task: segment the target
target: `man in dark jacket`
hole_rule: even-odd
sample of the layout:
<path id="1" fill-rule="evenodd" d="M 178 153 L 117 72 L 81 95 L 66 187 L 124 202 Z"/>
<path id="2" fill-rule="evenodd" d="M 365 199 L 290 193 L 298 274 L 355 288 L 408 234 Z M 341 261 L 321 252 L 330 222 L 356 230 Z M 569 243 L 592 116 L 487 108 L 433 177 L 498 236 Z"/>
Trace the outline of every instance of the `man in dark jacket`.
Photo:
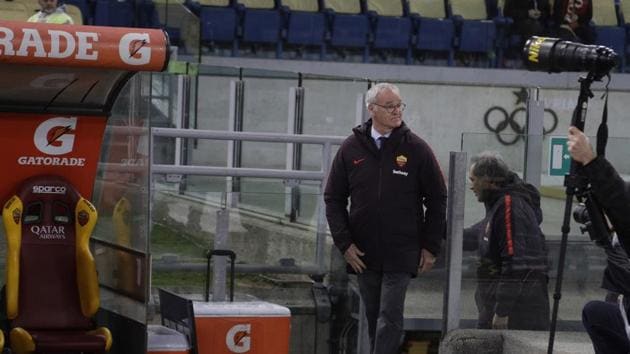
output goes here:
<path id="1" fill-rule="evenodd" d="M 568 138 L 568 150 L 574 160 L 580 164 L 577 173 L 587 178 L 594 196 L 600 204 L 611 223 L 623 250 L 616 249 L 614 245 L 604 245 L 607 256 L 607 265 L 604 275 L 604 287 L 622 295 L 615 299 L 615 303 L 600 301 L 592 301 L 586 304 L 583 310 L 582 317 L 583 324 L 591 338 L 596 354 L 626 354 L 630 352 L 630 326 L 628 322 L 628 298 L 630 298 L 630 267 L 628 257 L 630 253 L 630 195 L 624 181 L 610 163 L 602 156 L 596 156 L 587 137 L 578 129 L 570 126 Z"/>
<path id="2" fill-rule="evenodd" d="M 373 86 L 366 94 L 366 106 L 371 118 L 365 123 L 353 129 L 353 133 L 344 141 L 334 159 L 325 191 L 326 213 L 334 242 L 345 258 L 350 273 L 356 273 L 362 300 L 365 305 L 372 353 L 384 354 L 397 353 L 403 332 L 403 314 L 405 295 L 410 279 L 420 273 L 431 270 L 445 233 L 446 187 L 440 167 L 431 149 L 426 142 L 413 133 L 402 121 L 402 114 L 405 107 L 397 87 L 386 83 L 380 83 Z M 346 210 L 350 199 L 350 211 Z"/>
<path id="3" fill-rule="evenodd" d="M 515 32 L 523 37 L 523 42 L 530 37 L 535 35 L 537 36 L 544 35 L 546 31 L 546 27 L 550 14 L 550 7 L 549 0 L 506 0 L 505 3 L 503 12 L 504 16 L 512 18 L 514 21 L 514 28 Z"/>
<path id="4" fill-rule="evenodd" d="M 512 172 L 498 155 L 490 153 L 482 153 L 474 158 L 469 173 L 472 191 L 486 207 L 486 216 L 483 221 L 471 230 L 477 230 L 477 238 L 479 254 L 479 263 L 477 271 L 478 282 L 475 298 L 479 312 L 478 328 L 544 330 L 549 329 L 549 304 L 547 288 L 547 256 L 544 236 L 539 226 L 542 221 L 542 212 L 540 208 L 540 196 L 535 187 L 522 181 L 516 174 Z"/>

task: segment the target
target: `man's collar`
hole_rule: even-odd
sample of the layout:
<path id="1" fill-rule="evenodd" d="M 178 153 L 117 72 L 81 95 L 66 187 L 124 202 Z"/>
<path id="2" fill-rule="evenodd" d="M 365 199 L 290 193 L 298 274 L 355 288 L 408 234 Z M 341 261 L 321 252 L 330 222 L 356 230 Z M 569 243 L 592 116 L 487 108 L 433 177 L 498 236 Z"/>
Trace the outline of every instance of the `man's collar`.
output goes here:
<path id="1" fill-rule="evenodd" d="M 392 132 L 391 131 L 386 134 L 382 134 L 377 131 L 372 124 L 371 129 L 371 133 L 370 131 L 371 137 L 375 140 L 376 140 L 380 137 L 383 136 L 387 138 L 391 135 Z"/>

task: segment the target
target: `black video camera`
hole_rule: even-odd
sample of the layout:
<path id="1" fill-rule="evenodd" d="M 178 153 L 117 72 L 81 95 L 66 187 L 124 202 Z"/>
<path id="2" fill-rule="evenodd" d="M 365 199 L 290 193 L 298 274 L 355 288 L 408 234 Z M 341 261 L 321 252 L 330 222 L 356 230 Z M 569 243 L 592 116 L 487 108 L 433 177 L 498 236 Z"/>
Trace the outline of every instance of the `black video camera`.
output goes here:
<path id="1" fill-rule="evenodd" d="M 592 194 L 591 190 L 587 190 L 583 196 L 577 196 L 584 201 L 576 205 L 573 210 L 573 217 L 576 222 L 583 225 L 580 229 L 582 233 L 588 232 L 590 239 L 595 242 L 598 246 L 604 247 L 611 244 L 612 235 L 611 231 L 606 222 L 605 215 L 602 208 Z"/>
<path id="2" fill-rule="evenodd" d="M 588 45 L 552 38 L 532 36 L 528 39 L 523 49 L 523 55 L 526 68 L 533 71 L 558 72 L 568 71 L 579 72 L 590 72 L 600 77 L 605 75 L 617 64 L 617 54 L 611 49 L 605 46 L 593 45 Z"/>

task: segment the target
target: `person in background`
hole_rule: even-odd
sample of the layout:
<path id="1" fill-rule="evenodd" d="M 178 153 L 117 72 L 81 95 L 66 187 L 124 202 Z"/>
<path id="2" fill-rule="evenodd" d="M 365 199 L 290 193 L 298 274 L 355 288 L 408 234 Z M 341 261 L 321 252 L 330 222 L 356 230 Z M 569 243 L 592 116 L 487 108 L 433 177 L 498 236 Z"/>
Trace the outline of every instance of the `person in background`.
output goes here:
<path id="1" fill-rule="evenodd" d="M 514 32 L 522 36 L 522 41 L 520 48 L 529 37 L 545 35 L 547 31 L 547 22 L 549 18 L 551 10 L 549 0 L 506 0 L 503 12 L 504 16 L 514 19 Z"/>
<path id="2" fill-rule="evenodd" d="M 58 0 L 38 0 L 40 6 L 40 10 L 35 14 L 30 17 L 27 21 L 30 22 L 46 23 L 59 24 L 74 24 L 72 18 L 66 13 L 64 5 L 58 6 Z"/>
<path id="3" fill-rule="evenodd" d="M 580 42 L 586 44 L 594 44 L 596 35 L 594 28 L 590 24 L 593 14 L 593 7 L 592 0 L 557 0 L 554 2 L 553 15 L 554 23 L 557 37 L 564 40 Z"/>
<path id="4" fill-rule="evenodd" d="M 398 354 L 403 335 L 403 311 L 407 288 L 411 278 L 432 268 L 446 232 L 446 186 L 441 169 L 430 146 L 406 126 L 402 118 L 405 107 L 397 86 L 386 83 L 378 83 L 368 90 L 365 101 L 370 118 L 367 122 L 353 129 L 353 133 L 344 141 L 333 160 L 324 195 L 327 219 L 334 242 L 345 258 L 348 272 L 357 274 L 360 296 L 365 305 L 371 349 L 368 353 L 379 354 Z M 349 198 L 351 210 L 347 210 Z"/>
<path id="5" fill-rule="evenodd" d="M 469 173 L 471 189 L 479 201 L 485 205 L 486 215 L 482 221 L 465 230 L 465 248 L 470 250 L 470 242 L 472 238 L 479 253 L 477 273 L 478 282 L 475 294 L 475 300 L 479 311 L 477 327 L 483 329 L 504 329 L 545 330 L 549 329 L 549 313 L 547 252 L 544 235 L 540 227 L 542 220 L 539 192 L 535 187 L 523 181 L 509 168 L 497 153 L 485 152 L 473 158 Z"/>

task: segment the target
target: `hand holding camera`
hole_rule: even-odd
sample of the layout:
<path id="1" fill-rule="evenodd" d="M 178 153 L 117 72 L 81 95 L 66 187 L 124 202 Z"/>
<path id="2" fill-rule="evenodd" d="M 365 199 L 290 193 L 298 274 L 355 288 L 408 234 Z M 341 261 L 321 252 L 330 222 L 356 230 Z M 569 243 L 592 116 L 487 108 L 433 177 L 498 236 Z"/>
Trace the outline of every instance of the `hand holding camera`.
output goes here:
<path id="1" fill-rule="evenodd" d="M 589 140 L 587 136 L 581 131 L 575 127 L 569 127 L 568 142 L 568 150 L 571 156 L 575 161 L 579 162 L 583 165 L 590 163 L 596 157 L 593 151 Z"/>
<path id="2" fill-rule="evenodd" d="M 536 20 L 540 18 L 541 14 L 541 11 L 537 9 L 529 9 L 528 12 L 528 16 L 531 18 Z"/>

